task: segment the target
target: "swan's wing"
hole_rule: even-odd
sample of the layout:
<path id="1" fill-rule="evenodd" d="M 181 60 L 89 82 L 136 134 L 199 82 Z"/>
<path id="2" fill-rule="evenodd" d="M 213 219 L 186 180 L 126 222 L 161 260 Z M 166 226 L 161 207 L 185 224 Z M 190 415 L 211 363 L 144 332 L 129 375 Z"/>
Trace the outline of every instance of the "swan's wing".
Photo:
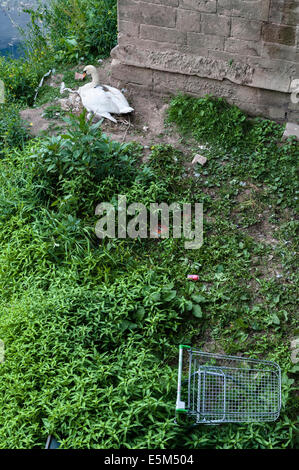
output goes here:
<path id="1" fill-rule="evenodd" d="M 104 85 L 104 89 L 106 88 L 111 97 L 111 98 L 118 108 L 118 113 L 122 114 L 123 113 L 128 113 L 133 111 L 135 110 L 131 107 L 130 107 L 128 102 L 125 97 L 120 90 L 110 86 Z"/>
<path id="2" fill-rule="evenodd" d="M 100 114 L 104 112 L 111 113 L 119 113 L 119 109 L 117 104 L 110 93 L 104 91 L 102 87 L 92 88 L 86 89 L 81 91 L 81 96 L 80 94 L 82 100 L 83 106 L 97 114 Z"/>

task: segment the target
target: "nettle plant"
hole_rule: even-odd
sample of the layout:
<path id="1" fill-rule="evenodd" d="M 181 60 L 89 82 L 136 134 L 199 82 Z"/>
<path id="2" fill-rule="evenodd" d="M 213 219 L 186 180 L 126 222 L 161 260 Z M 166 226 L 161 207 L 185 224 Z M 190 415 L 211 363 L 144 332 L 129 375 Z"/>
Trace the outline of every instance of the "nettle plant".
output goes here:
<path id="1" fill-rule="evenodd" d="M 69 126 L 67 133 L 62 135 L 45 138 L 35 153 L 30 157 L 32 162 L 34 175 L 33 183 L 36 187 L 44 201 L 50 202 L 52 206 L 64 206 L 78 214 L 83 214 L 87 211 L 94 210 L 95 204 L 98 198 L 102 199 L 106 195 L 100 193 L 101 183 L 108 177 L 122 186 L 129 186 L 131 181 L 135 174 L 134 165 L 134 145 L 128 144 L 120 144 L 109 139 L 100 129 L 101 121 L 92 125 L 86 121 L 86 112 L 83 112 L 78 118 L 73 116 L 63 119 Z"/>

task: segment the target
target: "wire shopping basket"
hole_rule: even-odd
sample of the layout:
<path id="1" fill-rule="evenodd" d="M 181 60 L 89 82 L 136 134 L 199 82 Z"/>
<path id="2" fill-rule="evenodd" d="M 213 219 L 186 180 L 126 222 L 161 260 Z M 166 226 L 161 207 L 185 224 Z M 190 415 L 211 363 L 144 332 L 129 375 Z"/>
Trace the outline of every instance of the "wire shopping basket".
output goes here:
<path id="1" fill-rule="evenodd" d="M 279 417 L 281 404 L 281 374 L 280 367 L 273 362 L 240 357 L 222 355 L 203 352 L 188 346 L 180 345 L 179 350 L 178 384 L 177 393 L 176 412 L 183 412 L 194 418 L 195 424 L 216 424 L 232 422 L 259 422 L 274 421 Z M 184 359 L 187 355 L 187 361 L 186 368 L 184 368 Z M 188 377 L 183 381 L 183 375 Z"/>

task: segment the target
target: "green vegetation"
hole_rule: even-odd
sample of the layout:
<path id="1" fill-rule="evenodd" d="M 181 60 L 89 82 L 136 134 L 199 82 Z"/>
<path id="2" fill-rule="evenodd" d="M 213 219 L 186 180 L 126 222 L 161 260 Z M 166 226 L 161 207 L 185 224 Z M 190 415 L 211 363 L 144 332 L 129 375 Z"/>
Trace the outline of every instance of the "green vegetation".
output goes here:
<path id="1" fill-rule="evenodd" d="M 170 146 L 158 145 L 153 147 L 149 164 L 139 164 L 141 147 L 134 143 L 122 145 L 110 141 L 101 131 L 100 126 L 87 123 L 84 115 L 67 119 L 69 130 L 61 136 L 32 140 L 22 152 L 15 149 L 1 161 L 0 285 L 2 293 L 0 335 L 6 346 L 6 361 L 0 367 L 1 447 L 27 447 L 42 446 L 48 433 L 53 433 L 65 447 L 116 447 L 259 448 L 291 447 L 295 445 L 295 398 L 293 394 L 293 369 L 290 360 L 288 338 L 295 327 L 296 277 L 294 258 L 296 224 L 289 210 L 283 225 L 277 227 L 277 245 L 272 246 L 255 239 L 247 229 L 257 222 L 254 218 L 267 209 L 269 191 L 267 185 L 257 183 L 257 190 L 252 188 L 247 202 L 238 200 L 244 189 L 238 178 L 244 171 L 242 158 L 235 162 L 226 173 L 222 173 L 218 150 L 214 152 L 210 149 L 208 162 L 201 176 L 184 176 L 184 156 Z M 185 342 L 199 346 L 210 344 L 210 349 L 278 361 L 283 370 L 283 407 L 281 419 L 275 423 L 186 429 L 175 425 L 173 419 L 176 385 L 177 345 Z M 116 202 L 117 194 L 126 194 L 128 202 L 204 202 L 206 217 L 204 246 L 199 250 L 185 250 L 183 240 L 117 239 L 100 241 L 94 236 L 95 206 L 102 201 Z M 271 255 L 283 274 L 282 280 L 271 273 L 261 273 Z M 187 283 L 186 276 L 190 271 L 200 274 L 200 283 Z M 273 209 L 275 220 L 282 220 L 281 204 Z M 170 113 L 177 104 L 175 99 L 170 107 Z"/>
<path id="2" fill-rule="evenodd" d="M 27 62 L 0 61 L 0 76 L 16 69 L 8 97 L 8 106 L 0 110 L 0 338 L 5 344 L 5 362 L 0 365 L 0 448 L 42 448 L 50 432 L 67 448 L 268 448 L 291 448 L 296 446 L 296 427 L 298 408 L 294 377 L 299 368 L 290 362 L 289 341 L 298 333 L 296 311 L 298 272 L 295 256 L 298 242 L 295 212 L 298 195 L 296 169 L 299 146 L 292 138 L 281 144 L 282 126 L 267 120 L 249 119 L 243 112 L 221 100 L 208 97 L 198 99 L 179 96 L 170 101 L 167 126 L 177 126 L 188 149 L 185 154 L 168 145 L 153 145 L 148 163 L 142 163 L 142 146 L 134 142 L 123 144 L 111 141 L 102 131 L 100 123 L 86 122 L 86 115 L 65 117 L 66 129 L 62 135 L 29 139 L 18 117 L 19 107 L 32 102 L 38 80 L 51 66 L 62 67 L 60 60 L 72 61 L 106 55 L 115 42 L 115 1 L 64 0 L 51 2 L 45 9 L 33 12 Z M 178 344 L 189 344 L 212 351 L 277 361 L 282 369 L 282 413 L 275 423 L 189 427 L 188 423 L 174 424 Z M 117 206 L 117 194 L 125 194 L 128 202 L 142 202 L 148 207 L 151 202 L 204 202 L 204 245 L 198 250 L 184 250 L 184 239 L 97 239 L 95 235 L 95 207 L 102 201 Z M 198 151 L 207 157 L 207 163 L 192 171 L 184 166 Z M 56 91 L 45 86 L 38 97 L 39 104 L 46 104 Z M 61 111 L 53 104 L 44 110 L 51 119 Z M 200 281 L 194 284 L 185 279 L 190 273 L 199 275 Z M 34 63 L 35 49 L 45 52 L 38 63 Z M 67 71 L 64 78 L 69 87 L 74 74 Z M 38 24 L 40 17 L 44 20 L 44 31 Z"/>
<path id="3" fill-rule="evenodd" d="M 18 117 L 18 110 L 23 107 L 35 105 L 40 106 L 51 101 L 59 95 L 59 89 L 50 86 L 46 83 L 39 92 L 36 104 L 34 99 L 38 85 L 43 75 L 51 69 L 55 69 L 62 72 L 66 86 L 73 86 L 78 84 L 73 79 L 74 73 L 72 68 L 80 62 L 94 62 L 98 59 L 109 56 L 110 50 L 117 44 L 117 0 L 52 0 L 46 4 L 41 1 L 36 9 L 26 9 L 32 19 L 30 25 L 24 34 L 23 57 L 16 59 L 0 56 L 0 78 L 5 84 L 5 106 L 0 107 L 0 156 L 6 148 L 10 148 L 15 145 L 20 146 L 26 138 L 26 134 Z M 48 111 L 50 119 L 56 115 Z"/>
<path id="4" fill-rule="evenodd" d="M 19 109 L 16 105 L 12 104 L 8 106 L 5 104 L 0 104 L 0 157 L 3 157 L 5 153 L 9 151 L 12 147 L 16 147 L 21 148 L 28 139 L 28 133 L 25 127 L 20 118 L 19 113 Z"/>
<path id="5" fill-rule="evenodd" d="M 298 178 L 297 165 L 299 154 L 298 144 L 295 139 L 290 139 L 282 146 L 277 145 L 283 135 L 283 127 L 275 122 L 258 118 L 249 120 L 243 112 L 235 106 L 231 106 L 223 99 L 208 97 L 197 99 L 180 95 L 174 99 L 168 113 L 169 121 L 176 123 L 184 134 L 191 134 L 198 142 L 208 142 L 213 144 L 212 150 L 214 154 L 212 171 L 215 176 L 213 180 L 209 179 L 205 184 L 213 186 L 219 184 L 219 179 L 226 179 L 235 177 L 239 179 L 248 178 L 259 184 L 263 184 L 267 189 L 267 196 L 273 204 L 285 207 L 298 207 Z"/>
<path id="6" fill-rule="evenodd" d="M 67 61 L 72 62 L 82 60 L 88 61 L 97 58 L 101 58 L 108 57 L 112 48 L 117 44 L 117 4 L 116 0 L 51 0 L 46 4 L 42 1 L 36 10 L 27 10 L 31 16 L 31 27 L 28 33 L 27 42 L 32 55 L 35 57 L 35 50 L 42 51 L 53 58 L 55 62 Z"/>

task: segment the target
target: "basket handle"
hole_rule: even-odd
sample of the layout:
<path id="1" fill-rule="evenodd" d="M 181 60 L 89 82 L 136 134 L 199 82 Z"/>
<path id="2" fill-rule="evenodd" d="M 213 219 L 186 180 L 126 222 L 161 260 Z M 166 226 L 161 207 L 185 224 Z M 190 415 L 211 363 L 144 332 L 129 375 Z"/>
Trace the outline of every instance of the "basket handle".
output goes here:
<path id="1" fill-rule="evenodd" d="M 179 347 L 179 353 L 178 374 L 178 379 L 177 392 L 176 411 L 179 412 L 184 412 L 186 411 L 185 407 L 185 403 L 181 399 L 181 395 L 182 375 L 183 353 L 184 348 L 185 349 L 191 349 L 191 346 L 181 345 Z"/>

